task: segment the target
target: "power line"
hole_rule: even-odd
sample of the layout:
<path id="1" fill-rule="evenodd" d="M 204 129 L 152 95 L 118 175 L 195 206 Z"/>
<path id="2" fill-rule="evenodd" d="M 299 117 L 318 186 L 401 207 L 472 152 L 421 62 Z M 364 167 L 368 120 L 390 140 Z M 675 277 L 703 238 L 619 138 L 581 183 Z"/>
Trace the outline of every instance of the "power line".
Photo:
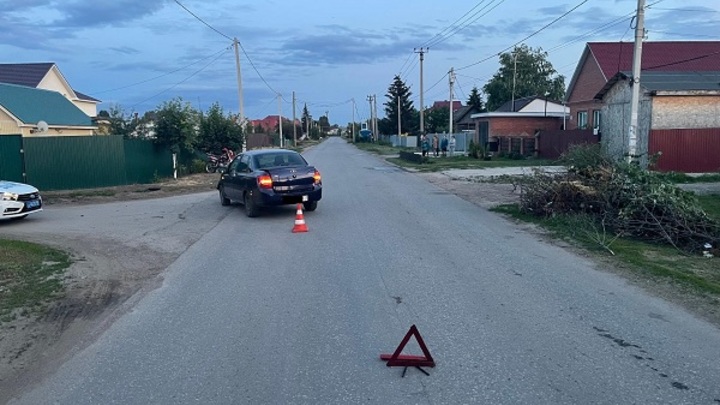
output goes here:
<path id="1" fill-rule="evenodd" d="M 414 54 L 414 52 L 411 52 L 408 56 L 404 63 L 403 63 L 398 71 L 398 75 L 401 76 L 402 76 L 403 72 L 403 70 Z"/>
<path id="2" fill-rule="evenodd" d="M 232 38 L 218 30 L 198 16 L 182 4 L 177 0 L 174 0 L 177 4 L 194 17 L 199 21 L 220 35 L 234 42 L 236 39 Z M 265 79 L 259 71 L 245 49 L 240 41 L 237 41 L 238 44 L 254 70 L 266 86 L 275 94 L 279 94 Z"/>
<path id="3" fill-rule="evenodd" d="M 418 66 L 419 62 L 418 60 L 415 60 L 412 64 L 404 74 L 404 78 L 403 76 L 402 79 L 403 81 L 407 80 L 407 79 L 411 73 L 413 73 L 415 68 Z"/>
<path id="4" fill-rule="evenodd" d="M 260 108 L 255 111 L 266 111 L 267 108 L 277 100 L 274 97 L 270 99 L 268 103 L 261 108 Z M 253 115 L 251 116 L 259 116 L 257 113 Z M 269 114 L 267 115 L 271 115 L 273 114 Z"/>
<path id="5" fill-rule="evenodd" d="M 426 94 L 435 87 L 447 77 L 449 73 L 447 73 L 436 82 L 426 90 L 423 92 Z"/>
<path id="6" fill-rule="evenodd" d="M 238 41 L 238 45 L 239 45 L 244 55 L 245 55 L 249 62 L 251 66 L 262 81 L 274 94 L 278 94 L 278 93 L 265 79 L 259 71 L 252 60 L 249 56 L 245 49 L 240 41 Z"/>
<path id="7" fill-rule="evenodd" d="M 468 98 L 465 93 L 460 83 L 456 77 L 455 84 L 457 84 L 458 88 L 462 94 L 464 100 Z"/>
<path id="8" fill-rule="evenodd" d="M 454 28 L 451 32 L 429 44 L 428 46 L 434 46 L 438 45 L 459 32 L 464 29 L 478 21 L 481 18 L 485 16 L 502 4 L 506 0 L 501 0 L 495 4 L 488 10 L 473 20 L 464 22 L 463 24 Z M 492 2 L 487 5 L 478 11 L 469 18 L 475 17 L 476 15 L 484 10 L 492 4 Z"/>
<path id="9" fill-rule="evenodd" d="M 128 85 L 111 89 L 95 92 L 92 93 L 97 94 L 101 94 L 121 90 L 132 87 L 152 81 L 161 78 L 165 77 L 178 72 L 196 64 L 225 52 L 231 48 L 229 46 L 216 53 L 203 58 L 177 69 L 163 74 Z"/>
<path id="10" fill-rule="evenodd" d="M 560 49 L 564 48 L 600 32 L 613 27 L 623 22 L 631 20 L 635 14 L 635 10 L 620 17 L 610 21 L 602 25 L 563 43 L 557 45 L 547 50 L 546 53 L 551 53 Z M 491 76 L 487 77 L 484 79 L 467 75 L 456 73 L 456 76 L 466 77 L 478 81 L 485 82 L 493 77 Z M 666 0 L 659 0 L 646 6 L 647 9 Z M 557 69 L 559 71 L 564 67 L 572 65 L 576 65 L 575 61 Z M 496 57 L 494 55 L 488 59 Z"/>
<path id="11" fill-rule="evenodd" d="M 716 10 L 708 9 L 692 9 L 672 8 L 652 8 L 655 10 L 664 11 L 668 11 L 689 12 L 694 12 L 713 13 L 720 13 L 720 11 Z"/>
<path id="12" fill-rule="evenodd" d="M 498 55 L 503 53 L 511 49 L 548 28 L 568 15 L 581 6 L 588 2 L 590 0 L 584 0 L 569 10 L 534 32 L 512 45 L 504 49 L 497 53 Z M 492 56 L 466 66 L 456 69 L 459 70 L 463 70 L 481 63 L 491 59 L 497 55 L 492 55 Z"/>
<path id="13" fill-rule="evenodd" d="M 711 53 L 702 55 L 695 57 L 685 59 L 663 64 L 643 68 L 643 70 L 650 70 L 680 64 L 697 60 L 703 59 L 711 56 L 720 54 L 720 51 L 716 51 Z"/>
<path id="14" fill-rule="evenodd" d="M 717 38 L 717 35 L 710 35 L 696 34 L 678 33 L 659 30 L 647 30 L 648 33 L 656 33 L 672 35 L 676 37 L 680 36 L 685 37 L 709 38 L 713 38 L 713 39 Z"/>
<path id="15" fill-rule="evenodd" d="M 130 108 L 134 109 L 137 106 L 158 96 L 172 89 L 185 82 L 210 66 L 227 52 L 227 48 L 225 51 L 212 60 L 207 64 L 184 79 L 168 88 L 148 98 L 137 103 Z"/>
<path id="16" fill-rule="evenodd" d="M 455 20 L 452 24 L 448 26 L 435 35 L 429 40 L 422 45 L 422 47 L 428 47 L 430 43 L 431 43 L 438 38 L 442 38 L 444 32 L 455 27 L 455 25 L 483 3 L 486 1 L 482 0 L 459 18 Z"/>
<path id="17" fill-rule="evenodd" d="M 177 0 L 174 0 L 177 4 L 194 17 L 199 21 L 220 35 L 232 41 L 233 41 L 233 38 L 232 38 L 218 30 L 205 21 L 190 10 L 182 4 Z"/>

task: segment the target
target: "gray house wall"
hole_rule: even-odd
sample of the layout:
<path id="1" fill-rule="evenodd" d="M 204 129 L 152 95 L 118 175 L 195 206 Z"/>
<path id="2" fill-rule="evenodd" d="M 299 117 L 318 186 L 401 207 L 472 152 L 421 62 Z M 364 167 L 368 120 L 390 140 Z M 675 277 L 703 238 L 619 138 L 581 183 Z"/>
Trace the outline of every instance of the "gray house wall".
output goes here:
<path id="1" fill-rule="evenodd" d="M 605 104 L 602 109 L 601 138 L 601 144 L 606 151 L 619 160 L 625 158 L 628 150 L 630 115 L 631 88 L 628 81 L 618 81 L 605 95 L 603 99 Z M 640 162 L 644 167 L 647 163 L 648 143 L 652 112 L 652 98 L 641 89 L 638 117 L 637 138 L 637 154 L 641 156 Z"/>

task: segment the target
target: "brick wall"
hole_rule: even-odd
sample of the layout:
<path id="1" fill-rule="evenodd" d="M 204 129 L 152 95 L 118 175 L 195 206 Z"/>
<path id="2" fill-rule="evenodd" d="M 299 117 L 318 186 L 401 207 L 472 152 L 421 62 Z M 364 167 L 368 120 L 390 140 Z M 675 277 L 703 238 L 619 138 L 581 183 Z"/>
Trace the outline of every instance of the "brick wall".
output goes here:
<path id="1" fill-rule="evenodd" d="M 567 124 L 567 129 L 577 129 L 577 111 L 588 111 L 588 128 L 593 128 L 592 115 L 592 110 L 596 109 L 600 110 L 603 104 L 594 100 L 595 95 L 600 91 L 607 81 L 600 69 L 593 56 L 588 53 L 588 57 L 584 60 L 584 64 L 581 68 L 570 94 L 568 94 L 566 105 L 569 107 L 571 120 Z"/>
<path id="2" fill-rule="evenodd" d="M 524 136 L 533 137 L 538 130 L 554 130 L 561 129 L 562 125 L 562 119 L 553 117 L 548 118 L 544 117 L 493 117 L 489 119 L 489 137 L 511 137 Z"/>

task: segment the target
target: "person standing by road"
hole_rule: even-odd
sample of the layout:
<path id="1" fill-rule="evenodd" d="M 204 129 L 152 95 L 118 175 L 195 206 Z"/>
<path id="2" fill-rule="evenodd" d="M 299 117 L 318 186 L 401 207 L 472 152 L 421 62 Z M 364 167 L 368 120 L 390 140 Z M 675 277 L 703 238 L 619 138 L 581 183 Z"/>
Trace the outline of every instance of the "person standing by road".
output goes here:
<path id="1" fill-rule="evenodd" d="M 439 155 L 439 140 L 437 135 L 433 135 L 432 146 L 435 158 L 436 157 Z"/>
<path id="2" fill-rule="evenodd" d="M 444 135 L 442 140 L 441 141 L 441 149 L 442 155 L 443 157 L 447 156 L 448 144 L 448 140 L 447 135 Z"/>
<path id="3" fill-rule="evenodd" d="M 430 147 L 429 142 L 426 135 L 424 133 L 421 137 L 421 148 L 422 156 L 425 157 L 428 153 Z"/>
<path id="4" fill-rule="evenodd" d="M 454 134 L 452 135 L 451 136 L 449 142 L 449 155 L 452 156 L 453 156 L 455 151 L 456 145 L 456 139 Z"/>

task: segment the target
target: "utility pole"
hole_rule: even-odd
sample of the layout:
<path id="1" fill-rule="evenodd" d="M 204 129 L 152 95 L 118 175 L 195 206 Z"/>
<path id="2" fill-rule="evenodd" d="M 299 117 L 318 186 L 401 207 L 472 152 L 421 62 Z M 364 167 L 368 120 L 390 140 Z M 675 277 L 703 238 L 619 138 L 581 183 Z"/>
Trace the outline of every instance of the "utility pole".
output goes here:
<path id="1" fill-rule="evenodd" d="M 511 108 L 511 112 L 515 112 L 515 98 L 516 82 L 517 60 L 517 49 L 514 49 L 514 59 L 513 78 L 512 95 Z"/>
<path id="2" fill-rule="evenodd" d="M 377 122 L 377 100 L 376 95 L 373 95 L 373 137 L 374 135 L 376 141 L 379 141 L 378 127 Z"/>
<path id="3" fill-rule="evenodd" d="M 351 99 L 352 103 L 352 119 L 351 126 L 352 140 L 354 144 L 355 142 L 355 108 L 356 110 L 355 99 L 353 98 Z"/>
<path id="4" fill-rule="evenodd" d="M 294 147 L 297 147 L 297 137 L 296 116 L 296 102 L 295 91 L 293 91 L 292 94 L 292 103 L 293 119 L 292 123 L 293 127 L 293 135 Z"/>
<path id="5" fill-rule="evenodd" d="M 449 112 L 449 133 L 452 134 L 453 132 L 453 117 L 454 113 L 453 109 L 454 87 L 455 77 L 454 68 L 451 68 L 449 74 L 450 99 Z"/>
<path id="6" fill-rule="evenodd" d="M 244 133 L 244 130 L 245 123 L 244 110 L 243 95 L 241 73 L 240 61 L 239 50 L 239 41 L 235 37 L 233 43 L 235 53 L 236 65 L 238 87 L 239 109 L 239 124 Z M 244 135 L 243 139 L 242 152 L 246 151 L 246 138 Z"/>
<path id="7" fill-rule="evenodd" d="M 633 55 L 631 97 L 631 106 L 629 133 L 628 142 L 628 154 L 627 159 L 629 163 L 636 162 L 638 157 L 637 150 L 637 134 L 640 88 L 641 65 L 642 57 L 642 43 L 644 35 L 644 12 L 645 0 L 638 0 L 637 5 L 634 51 Z"/>
<path id="8" fill-rule="evenodd" d="M 373 102 L 373 97 L 372 95 L 368 95 L 365 99 L 369 102 L 370 114 L 370 118 L 368 124 L 373 136 L 375 135 L 374 121 Z"/>
<path id="9" fill-rule="evenodd" d="M 279 140 L 281 149 L 284 145 L 283 139 L 282 124 L 282 97 L 280 93 L 277 94 L 278 100 L 278 118 L 279 136 L 280 140 Z"/>
<path id="10" fill-rule="evenodd" d="M 424 135 L 424 95 L 423 76 L 424 76 L 423 72 L 423 68 L 424 54 L 428 52 L 430 48 L 426 48 L 420 47 L 422 48 L 415 48 L 414 52 L 419 54 L 420 78 L 420 133 Z"/>
<path id="11" fill-rule="evenodd" d="M 398 138 L 402 135 L 401 134 L 401 102 L 399 88 L 397 90 L 397 97 L 398 123 L 397 121 L 398 129 Z M 400 141 L 399 138 L 398 143 Z"/>
<path id="12" fill-rule="evenodd" d="M 309 111 L 306 117 L 306 135 L 309 140 L 310 137 L 310 123 L 311 117 L 309 113 Z M 307 104 L 305 104 L 305 109 L 307 109 Z"/>

